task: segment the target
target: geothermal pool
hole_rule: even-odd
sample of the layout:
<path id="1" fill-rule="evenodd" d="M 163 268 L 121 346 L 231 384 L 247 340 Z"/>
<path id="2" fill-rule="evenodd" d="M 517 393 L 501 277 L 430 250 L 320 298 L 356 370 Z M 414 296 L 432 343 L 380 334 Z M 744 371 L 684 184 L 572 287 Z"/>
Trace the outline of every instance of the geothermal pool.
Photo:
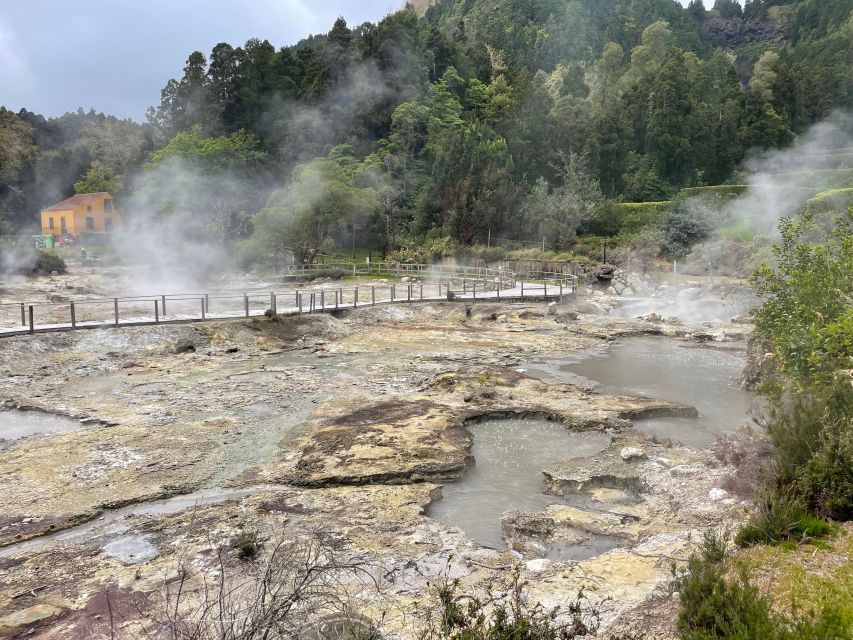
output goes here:
<path id="1" fill-rule="evenodd" d="M 26 411 L 13 409 L 11 410 L 0 410 L 0 442 L 16 440 L 36 435 L 53 434 L 81 428 L 81 423 L 74 419 L 41 411 Z"/>
<path id="2" fill-rule="evenodd" d="M 429 506 L 427 515 L 442 522 L 460 527 L 470 537 L 485 546 L 500 549 L 507 547 L 501 535 L 501 515 L 510 508 L 533 512 L 544 510 L 549 504 L 564 503 L 562 499 L 542 493 L 543 469 L 555 461 L 590 456 L 606 449 L 610 443 L 610 435 L 594 432 L 574 433 L 558 423 L 534 419 L 502 419 L 485 421 L 468 426 L 473 435 L 472 454 L 476 462 L 460 480 L 444 485 L 442 499 Z M 571 555 L 572 549 L 566 549 L 562 556 Z"/>
<path id="3" fill-rule="evenodd" d="M 636 427 L 661 439 L 668 438 L 674 442 L 697 448 L 707 447 L 722 435 L 736 433 L 741 426 L 750 422 L 750 409 L 756 402 L 755 397 L 737 386 L 736 380 L 743 370 L 745 358 L 737 352 L 702 346 L 662 337 L 637 337 L 621 339 L 603 350 L 588 352 L 577 357 L 542 359 L 531 364 L 530 374 L 535 370 L 559 381 L 592 384 L 599 393 L 640 395 L 695 406 L 699 413 L 699 418 L 652 418 L 635 422 Z"/>

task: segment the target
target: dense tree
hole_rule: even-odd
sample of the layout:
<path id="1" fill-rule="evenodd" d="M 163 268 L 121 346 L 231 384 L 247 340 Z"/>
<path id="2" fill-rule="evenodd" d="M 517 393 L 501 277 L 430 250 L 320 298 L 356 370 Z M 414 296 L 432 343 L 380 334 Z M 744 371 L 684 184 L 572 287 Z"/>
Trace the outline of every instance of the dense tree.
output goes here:
<path id="1" fill-rule="evenodd" d="M 33 144 L 31 127 L 23 120 L 4 108 L 0 107 L 0 233 L 7 232 L 14 226 L 23 223 L 18 214 L 22 204 L 22 168 L 35 157 L 36 149 Z"/>
<path id="2" fill-rule="evenodd" d="M 295 168 L 289 185 L 272 193 L 265 207 L 254 218 L 255 232 L 244 248 L 247 252 L 268 252 L 291 255 L 299 264 L 311 263 L 328 242 L 335 231 L 342 228 L 356 211 L 367 212 L 376 207 L 376 195 L 374 189 L 354 187 L 354 180 L 357 174 L 354 158 L 318 158 L 309 163 Z"/>
<path id="3" fill-rule="evenodd" d="M 251 233 L 250 216 L 288 186 L 277 176 L 292 176 L 296 166 L 313 167 L 307 175 L 332 171 L 329 162 L 346 172 L 347 188 L 375 192 L 374 206 L 355 211 L 322 238 L 342 240 L 344 229 L 387 250 L 404 241 L 444 233 L 465 244 L 498 235 L 568 247 L 577 232 L 616 233 L 615 208 L 593 207 L 602 223 L 589 223 L 590 211 L 578 212 L 574 193 L 636 201 L 663 201 L 685 186 L 720 184 L 730 180 L 749 150 L 781 147 L 835 109 L 853 106 L 853 0 L 794 0 L 783 12 L 767 11 L 779 1 L 751 0 L 743 9 L 733 0 L 681 4 L 670 0 L 444 0 L 421 17 L 410 5 L 373 24 L 349 25 L 340 17 L 328 32 L 279 49 L 256 38 L 238 46 L 220 42 L 208 53 L 192 52 L 180 76 L 167 82 L 145 126 L 82 110 L 52 120 L 22 111 L 13 138 L 30 142 L 5 145 L 4 175 L 0 184 L 2 204 L 18 229 L 34 223 L 40 207 L 84 189 L 125 186 L 123 196 L 160 215 L 187 219 L 194 229 L 228 241 Z M 743 45 L 718 34 L 719 15 L 726 20 L 787 20 L 788 36 Z M 585 158 L 583 173 L 600 188 L 568 190 L 564 158 Z M 524 221 L 537 205 L 551 212 L 533 224 Z"/>

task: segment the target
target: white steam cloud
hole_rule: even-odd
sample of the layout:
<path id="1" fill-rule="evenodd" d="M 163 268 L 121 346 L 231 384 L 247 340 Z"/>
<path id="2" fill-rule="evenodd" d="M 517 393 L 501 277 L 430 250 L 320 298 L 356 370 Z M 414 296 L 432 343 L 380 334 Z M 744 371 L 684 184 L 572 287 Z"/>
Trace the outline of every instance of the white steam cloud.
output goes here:
<path id="1" fill-rule="evenodd" d="M 790 148 L 754 156 L 745 163 L 748 189 L 744 195 L 728 204 L 723 213 L 723 220 L 741 220 L 754 231 L 767 235 L 775 234 L 780 218 L 792 216 L 802 210 L 806 202 L 822 191 L 853 184 L 848 184 L 853 167 L 853 117 L 849 113 L 837 112 L 828 119 L 812 127 L 798 137 Z"/>

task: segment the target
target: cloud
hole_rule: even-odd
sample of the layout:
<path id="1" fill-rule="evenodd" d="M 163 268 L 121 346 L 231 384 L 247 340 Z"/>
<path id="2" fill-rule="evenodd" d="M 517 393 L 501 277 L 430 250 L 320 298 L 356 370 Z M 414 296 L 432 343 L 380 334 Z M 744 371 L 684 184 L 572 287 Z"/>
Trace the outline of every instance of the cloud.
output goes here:
<path id="1" fill-rule="evenodd" d="M 159 101 L 159 92 L 169 78 L 179 77 L 187 56 L 195 49 L 208 54 L 215 44 L 226 41 L 238 47 L 250 38 L 268 39 L 275 47 L 293 44 L 312 33 L 328 32 L 337 16 L 343 15 L 351 25 L 378 20 L 403 3 L 396 0 L 329 0 L 322 2 L 303 0 L 254 0 L 240 4 L 231 0 L 151 0 L 128 2 L 109 0 L 89 0 L 84 3 L 58 2 L 51 0 L 3 0 L 3 16 L 0 21 L 0 104 L 15 110 L 25 108 L 53 116 L 83 107 L 141 120 L 147 107 Z"/>
<path id="2" fill-rule="evenodd" d="M 21 53 L 22 48 L 13 31 L 0 21 L 0 86 L 7 87 L 26 85 L 30 85 L 31 73 L 28 62 Z"/>

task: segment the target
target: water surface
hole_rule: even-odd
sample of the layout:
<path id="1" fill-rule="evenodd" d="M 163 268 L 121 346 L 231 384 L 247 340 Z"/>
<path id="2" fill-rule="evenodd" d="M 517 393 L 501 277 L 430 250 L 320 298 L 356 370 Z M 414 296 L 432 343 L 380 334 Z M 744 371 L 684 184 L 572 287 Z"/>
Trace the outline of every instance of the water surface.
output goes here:
<path id="1" fill-rule="evenodd" d="M 699 418 L 653 418 L 635 422 L 637 428 L 661 438 L 668 438 L 692 447 L 703 448 L 713 443 L 719 435 L 736 433 L 742 425 L 750 422 L 749 411 L 755 396 L 741 389 L 736 382 L 746 363 L 741 353 L 661 337 L 622 338 L 605 349 L 570 357 L 538 360 L 530 366 L 555 379 L 592 384 L 600 393 L 640 395 L 695 406 L 699 413 Z"/>
<path id="2" fill-rule="evenodd" d="M 28 411 L 12 409 L 13 410 L 0 410 L 0 442 L 4 440 L 16 440 L 35 435 L 53 434 L 81 428 L 81 423 L 77 420 L 68 417 L 35 410 Z"/>
<path id="3" fill-rule="evenodd" d="M 607 448 L 610 443 L 610 435 L 596 432 L 574 433 L 559 423 L 532 419 L 502 419 L 481 422 L 468 427 L 473 435 L 472 454 L 476 462 L 460 480 L 444 485 L 443 498 L 430 506 L 427 512 L 429 516 L 442 522 L 460 527 L 470 537 L 485 546 L 500 549 L 506 546 L 501 534 L 501 515 L 510 508 L 533 512 L 542 511 L 550 504 L 563 503 L 563 499 L 543 494 L 543 469 L 559 460 L 591 456 Z"/>

